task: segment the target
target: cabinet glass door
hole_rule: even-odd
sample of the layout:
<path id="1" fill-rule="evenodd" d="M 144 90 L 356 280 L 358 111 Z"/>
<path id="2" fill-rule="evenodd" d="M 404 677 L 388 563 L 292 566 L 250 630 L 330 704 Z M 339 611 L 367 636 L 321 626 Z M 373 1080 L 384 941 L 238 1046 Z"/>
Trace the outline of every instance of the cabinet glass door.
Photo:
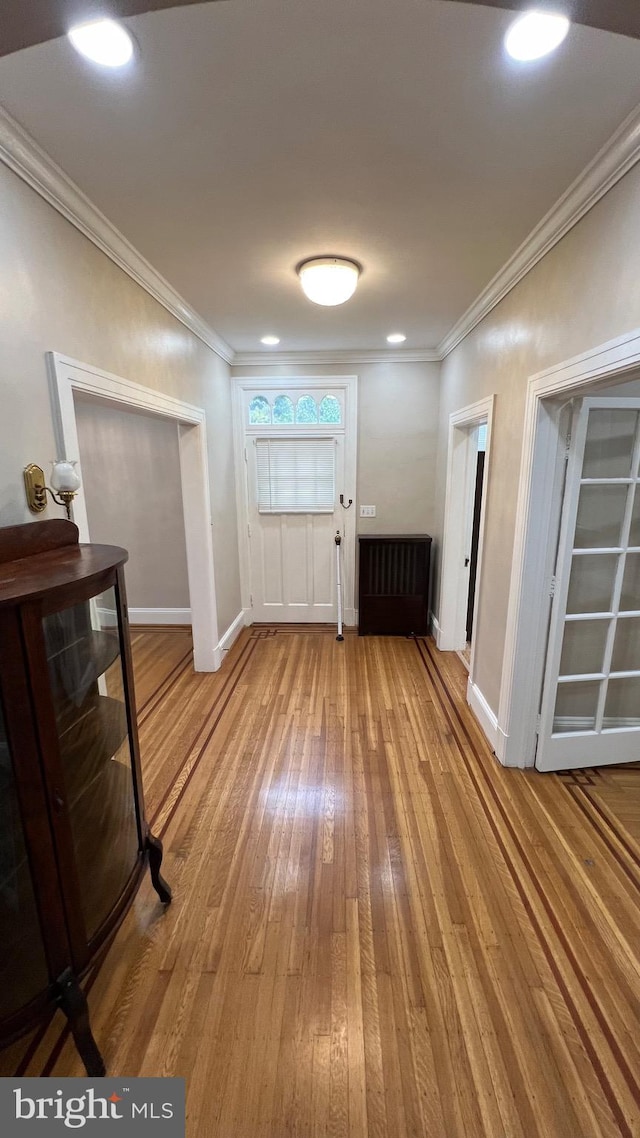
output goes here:
<path id="1" fill-rule="evenodd" d="M 91 940 L 114 906 L 135 867 L 139 846 L 139 839 L 134 798 L 131 752 L 127 721 L 115 591 L 114 587 L 94 599 L 44 618 L 44 632 L 65 785 L 65 796 L 71 824 L 87 936 Z"/>
<path id="2" fill-rule="evenodd" d="M 17 1011 L 46 988 L 49 981 L 24 837 L 2 707 L 0 705 L 0 1020 Z"/>

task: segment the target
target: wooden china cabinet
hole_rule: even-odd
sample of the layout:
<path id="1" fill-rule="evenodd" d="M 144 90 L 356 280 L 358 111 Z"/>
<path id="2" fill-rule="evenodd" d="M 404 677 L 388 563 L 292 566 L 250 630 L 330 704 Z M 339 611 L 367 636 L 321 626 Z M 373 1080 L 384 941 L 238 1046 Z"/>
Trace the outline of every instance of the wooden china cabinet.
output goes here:
<path id="1" fill-rule="evenodd" d="M 0 529 L 0 1046 L 10 1043 L 58 1005 L 66 1012 L 75 1042 L 89 1076 L 104 1075 L 105 1067 L 90 1027 L 81 980 L 95 967 L 132 901 L 148 861 L 155 890 L 166 905 L 172 894 L 160 875 L 162 845 L 151 834 L 145 820 L 123 568 L 128 553 L 118 547 L 78 544 L 78 528 L 70 521 L 54 520 Z"/>

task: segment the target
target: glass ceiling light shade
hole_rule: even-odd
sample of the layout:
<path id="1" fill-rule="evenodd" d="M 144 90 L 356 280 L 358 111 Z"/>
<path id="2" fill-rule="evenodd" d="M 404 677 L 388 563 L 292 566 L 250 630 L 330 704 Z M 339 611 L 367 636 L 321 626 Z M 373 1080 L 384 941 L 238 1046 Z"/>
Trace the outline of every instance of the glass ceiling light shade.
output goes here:
<path id="1" fill-rule="evenodd" d="M 538 11 L 530 11 L 515 20 L 509 28 L 504 41 L 506 50 L 511 57 L 519 61 L 531 61 L 542 57 L 557 49 L 567 36 L 570 26 L 570 19 L 564 15 Z"/>
<path id="2" fill-rule="evenodd" d="M 133 40 L 124 27 L 111 19 L 101 19 L 72 27 L 68 33 L 68 38 L 77 51 L 91 61 L 105 67 L 115 68 L 123 66 L 129 62 L 133 55 Z"/>
<path id="3" fill-rule="evenodd" d="M 322 306 L 336 306 L 344 303 L 355 293 L 362 267 L 356 262 L 349 259 L 334 257 L 321 257 L 307 260 L 298 265 L 297 271 L 303 291 L 309 300 Z"/>

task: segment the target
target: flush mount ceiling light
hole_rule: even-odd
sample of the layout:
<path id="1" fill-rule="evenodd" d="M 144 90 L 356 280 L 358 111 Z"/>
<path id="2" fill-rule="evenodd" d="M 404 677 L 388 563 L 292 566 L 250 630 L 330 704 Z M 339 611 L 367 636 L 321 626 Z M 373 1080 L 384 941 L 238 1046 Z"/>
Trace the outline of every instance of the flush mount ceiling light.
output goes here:
<path id="1" fill-rule="evenodd" d="M 570 20 L 564 15 L 538 11 L 529 11 L 514 21 L 506 34 L 504 43 L 507 52 L 517 61 L 530 61 L 543 57 L 558 48 L 567 35 L 570 27 Z"/>
<path id="2" fill-rule="evenodd" d="M 402 343 L 406 341 L 406 336 L 401 333 L 393 333 L 386 337 L 388 343 L 393 344 L 398 344 Z"/>
<path id="3" fill-rule="evenodd" d="M 130 35 L 121 25 L 110 19 L 101 19 L 72 27 L 68 33 L 68 38 L 76 50 L 89 60 L 102 66 L 114 68 L 123 66 L 129 62 L 133 55 L 133 41 Z"/>
<path id="4" fill-rule="evenodd" d="M 305 294 L 312 302 L 325 306 L 337 306 L 347 301 L 355 293 L 362 267 L 353 260 L 337 257 L 322 257 L 309 259 L 299 264 L 296 270 L 300 279 L 301 286 Z"/>
<path id="5" fill-rule="evenodd" d="M 261 344 L 268 346 L 274 346 L 279 345 L 280 341 L 279 337 L 272 335 L 267 335 L 261 338 Z"/>

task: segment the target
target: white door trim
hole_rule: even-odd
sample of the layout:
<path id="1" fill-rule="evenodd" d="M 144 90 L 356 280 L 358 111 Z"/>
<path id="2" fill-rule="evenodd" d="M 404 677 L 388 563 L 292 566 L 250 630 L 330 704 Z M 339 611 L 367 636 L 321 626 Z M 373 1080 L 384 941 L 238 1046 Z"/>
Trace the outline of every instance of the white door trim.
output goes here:
<path id="1" fill-rule="evenodd" d="M 585 393 L 595 384 L 624 379 L 640 366 L 640 328 L 610 341 L 534 375 L 528 381 L 506 634 L 498 715 L 498 742 L 496 753 L 504 766 L 531 767 L 535 764 L 536 734 L 545 655 L 547 628 L 541 618 L 550 585 L 547 569 L 550 544 L 558 537 L 552 521 L 558 444 L 557 416 L 544 400 L 565 395 L 569 398 L 578 391 Z"/>
<path id="2" fill-rule="evenodd" d="M 449 415 L 449 424 L 441 580 L 441 590 L 437 632 L 437 647 L 444 651 L 458 651 L 465 648 L 469 575 L 464 565 L 470 530 L 469 510 L 476 470 L 472 460 L 477 452 L 472 443 L 471 428 L 486 422 L 487 428 L 485 467 L 482 495 L 480 528 L 476 582 L 476 612 L 481 585 L 487 490 L 489 477 L 492 425 L 495 396 L 492 395 Z M 473 686 L 475 671 L 475 637 L 473 637 L 468 686 Z"/>
<path id="3" fill-rule="evenodd" d="M 343 567 L 344 625 L 356 624 L 355 595 L 355 574 L 357 530 L 357 503 L 356 486 L 357 464 L 357 411 L 358 375 L 304 376 L 262 376 L 258 378 L 239 376 L 232 378 L 235 473 L 238 522 L 241 595 L 246 625 L 252 624 L 251 608 L 249 524 L 247 490 L 247 466 L 244 454 L 246 427 L 243 415 L 243 393 L 247 390 L 270 390 L 277 387 L 284 392 L 291 388 L 313 390 L 324 388 L 343 388 L 346 394 L 345 443 L 345 486 L 343 492 L 347 500 L 352 499 L 352 506 L 344 511 L 343 526 L 346 554 Z"/>
<path id="4" fill-rule="evenodd" d="M 55 352 L 49 352 L 48 359 L 55 434 L 60 457 L 80 457 L 74 399 L 74 391 L 81 391 L 121 406 L 134 408 L 175 420 L 178 426 L 179 450 L 194 653 L 194 666 L 197 671 L 216 671 L 221 662 L 221 654 L 218 649 L 218 629 L 215 588 L 205 413 L 203 409 Z M 82 488 L 74 501 L 74 519 L 79 528 L 81 543 L 90 541 L 86 504 Z"/>

